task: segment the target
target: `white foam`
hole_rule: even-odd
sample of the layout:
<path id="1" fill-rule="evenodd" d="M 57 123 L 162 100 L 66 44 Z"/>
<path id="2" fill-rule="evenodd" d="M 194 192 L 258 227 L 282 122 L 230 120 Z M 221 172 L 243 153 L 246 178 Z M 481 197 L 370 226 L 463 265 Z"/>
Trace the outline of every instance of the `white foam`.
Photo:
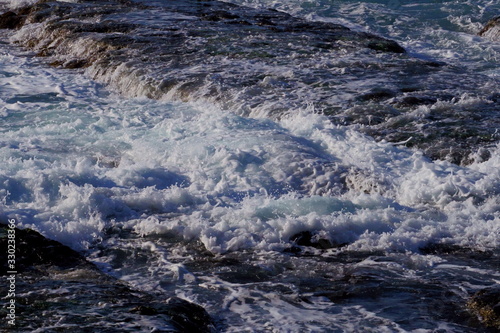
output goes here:
<path id="1" fill-rule="evenodd" d="M 333 242 L 350 243 L 352 249 L 412 251 L 429 242 L 447 241 L 477 248 L 498 247 L 498 195 L 500 191 L 497 149 L 489 161 L 460 167 L 444 162 L 432 162 L 416 152 L 375 141 L 351 129 L 334 126 L 326 117 L 309 110 L 294 113 L 277 121 L 243 118 L 208 105 L 190 106 L 143 100 L 121 101 L 115 97 L 99 96 L 95 85 L 79 76 L 67 77 L 48 69 L 34 69 L 25 59 L 21 69 L 17 59 L 6 54 L 2 59 L 14 76 L 3 79 L 1 97 L 8 112 L 4 118 L 11 125 L 3 132 L 1 153 L 4 167 L 2 201 L 7 204 L 5 214 L 18 214 L 23 223 L 76 248 L 82 248 L 99 238 L 103 229 L 116 221 L 125 221 L 140 234 L 151 234 L 174 230 L 188 238 L 200 238 L 208 249 L 214 252 L 232 251 L 245 248 L 283 249 L 292 235 L 303 230 L 320 231 Z M 8 102 L 7 96 L 23 96 L 22 101 Z"/>
<path id="2" fill-rule="evenodd" d="M 418 254 L 418 249 L 430 243 L 443 242 L 479 249 L 496 249 L 500 244 L 500 146 L 493 149 L 489 161 L 478 159 L 466 168 L 427 159 L 419 152 L 374 140 L 351 129 L 334 125 L 325 117 L 310 110 L 295 110 L 279 120 L 241 117 L 208 104 L 189 105 L 139 99 L 125 99 L 105 92 L 97 84 L 73 72 L 42 67 L 36 60 L 18 57 L 8 49 L 0 55 L 0 66 L 5 73 L 0 78 L 0 121 L 8 125 L 0 128 L 0 218 L 16 217 L 21 226 L 33 228 L 76 249 L 92 248 L 102 238 L 109 227 L 123 226 L 141 236 L 175 234 L 186 239 L 198 239 L 215 254 L 248 249 L 264 252 L 288 249 L 292 235 L 308 230 L 335 244 L 349 244 L 344 250 L 364 251 L 383 250 L 393 259 L 380 263 L 370 258 L 353 265 L 353 269 L 381 268 L 415 280 L 422 278 L 414 270 L 455 270 L 455 266 L 436 256 Z M 272 285 L 272 293 L 255 284 L 231 283 L 213 276 L 197 276 L 175 260 L 184 254 L 165 251 L 161 246 L 146 239 L 118 240 L 111 238 L 103 246 L 147 255 L 149 262 L 139 269 L 133 267 L 111 268 L 111 255 L 99 257 L 101 267 L 139 289 L 155 292 L 165 283 L 178 283 L 180 296 L 196 301 L 199 294 L 190 294 L 193 289 L 206 289 L 214 308 L 223 311 L 229 323 L 227 331 L 240 331 L 247 327 L 270 330 L 279 326 L 284 331 L 317 331 L 325 328 L 367 332 L 371 330 L 404 331 L 397 323 L 367 306 L 338 304 L 314 294 L 278 293 L 279 285 Z M 430 106 L 443 109 L 485 103 L 471 96 L 463 96 L 461 100 Z M 495 272 L 471 268 L 472 273 L 498 278 Z M 460 330 L 446 323 L 432 322 L 446 331 Z M 283 286 L 293 291 L 295 286 Z"/>

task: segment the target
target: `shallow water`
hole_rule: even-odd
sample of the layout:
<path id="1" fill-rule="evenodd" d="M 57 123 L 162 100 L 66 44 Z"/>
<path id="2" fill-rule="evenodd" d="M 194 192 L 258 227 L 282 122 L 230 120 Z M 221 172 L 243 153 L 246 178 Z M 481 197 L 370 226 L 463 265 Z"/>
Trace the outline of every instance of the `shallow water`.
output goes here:
<path id="1" fill-rule="evenodd" d="M 83 253 L 105 272 L 136 289 L 159 295 L 176 295 L 204 306 L 217 321 L 220 332 L 488 332 L 464 305 L 472 293 L 499 283 L 500 189 L 500 147 L 495 140 L 487 142 L 488 159 L 478 153 L 466 166 L 428 158 L 420 150 L 366 136 L 359 125 L 342 125 L 319 113 L 314 106 L 293 108 L 277 117 L 265 117 L 260 113 L 244 113 L 203 98 L 151 100 L 144 97 L 126 97 L 88 78 L 93 70 L 50 68 L 45 60 L 15 46 L 2 43 L 0 58 L 0 182 L 1 218 L 16 217 L 21 227 L 30 227 Z M 498 104 L 486 98 L 498 90 L 498 45 L 471 35 L 498 5 L 485 1 L 471 11 L 471 5 L 457 6 L 445 1 L 436 13 L 435 4 L 388 6 L 384 4 L 334 2 L 327 8 L 326 3 L 251 3 L 275 7 L 309 19 L 331 20 L 394 38 L 419 58 L 450 62 L 461 67 L 460 76 L 472 81 L 486 77 L 491 90 L 481 97 L 464 95 L 460 100 L 438 102 L 413 112 L 486 108 L 497 120 Z M 464 37 L 462 47 L 444 43 L 451 35 Z M 29 30 L 30 26 L 13 36 L 5 32 L 5 40 L 14 39 Z M 351 91 L 348 80 L 338 91 Z M 496 131 L 495 122 L 490 122 L 489 130 Z M 460 83 L 457 88 L 466 91 L 468 86 Z"/>

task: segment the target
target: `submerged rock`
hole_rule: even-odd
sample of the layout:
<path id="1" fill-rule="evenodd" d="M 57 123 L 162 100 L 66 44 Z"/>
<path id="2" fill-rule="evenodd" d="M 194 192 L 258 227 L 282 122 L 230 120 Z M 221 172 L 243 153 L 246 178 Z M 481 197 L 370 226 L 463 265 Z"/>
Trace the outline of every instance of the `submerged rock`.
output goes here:
<path id="1" fill-rule="evenodd" d="M 479 36 L 481 36 L 489 39 L 495 41 L 500 41 L 500 16 L 498 16 L 488 21 L 488 22 L 483 29 L 479 32 Z"/>

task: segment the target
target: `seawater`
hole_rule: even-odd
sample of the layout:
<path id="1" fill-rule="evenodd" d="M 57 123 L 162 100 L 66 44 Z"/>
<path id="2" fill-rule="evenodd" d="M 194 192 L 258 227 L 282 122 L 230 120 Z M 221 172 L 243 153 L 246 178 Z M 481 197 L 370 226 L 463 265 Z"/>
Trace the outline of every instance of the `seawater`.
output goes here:
<path id="1" fill-rule="evenodd" d="M 413 55 L 435 60 L 441 60 L 459 66 L 466 66 L 498 77 L 499 48 L 498 43 L 492 43 L 476 36 L 488 20 L 498 15 L 500 5 L 495 1 L 488 0 L 470 1 L 420 1 L 398 0 L 356 1 L 332 0 L 305 1 L 289 0 L 285 1 L 263 0 L 232 0 L 231 2 L 259 8 L 272 8 L 283 11 L 312 20 L 338 23 L 359 31 L 372 32 L 398 41 Z"/>
<path id="2" fill-rule="evenodd" d="M 500 145 L 491 149 L 491 158 L 463 166 L 425 157 L 420 151 L 383 141 L 378 142 L 353 127 L 336 125 L 311 107 L 290 112 L 277 119 L 245 117 L 200 100 L 180 103 L 122 96 L 89 79 L 79 71 L 51 68 L 39 58 L 10 44 L 1 44 L 0 49 L 0 218 L 16 217 L 22 227 L 32 228 L 85 254 L 103 270 L 139 290 L 159 294 L 180 296 L 204 306 L 218 321 L 220 331 L 229 332 L 477 332 L 459 317 L 470 293 L 499 283 L 498 256 L 500 229 Z M 273 7 L 312 19 L 329 20 L 394 38 L 416 55 L 475 69 L 492 78 L 498 77 L 498 44 L 474 36 L 482 23 L 500 9 L 494 1 L 466 2 L 352 2 L 264 2 L 248 2 L 244 5 Z M 299 255 L 291 252 L 293 236 L 305 231 L 336 246 L 326 250 L 303 248 Z M 442 243 L 465 250 L 455 255 L 426 254 L 420 249 Z"/>

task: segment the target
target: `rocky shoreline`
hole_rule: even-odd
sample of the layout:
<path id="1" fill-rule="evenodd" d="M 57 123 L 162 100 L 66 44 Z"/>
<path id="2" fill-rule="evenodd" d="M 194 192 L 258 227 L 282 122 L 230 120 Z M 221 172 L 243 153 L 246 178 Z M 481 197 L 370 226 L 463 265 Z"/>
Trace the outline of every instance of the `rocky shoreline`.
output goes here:
<path id="1" fill-rule="evenodd" d="M 123 283 L 103 273 L 93 264 L 88 261 L 80 254 L 56 241 L 49 240 L 33 230 L 15 228 L 16 254 L 15 294 L 16 318 L 15 325 L 10 326 L 5 320 L 0 321 L 0 326 L 25 332 L 43 328 L 59 331 L 63 328 L 75 332 L 126 332 L 149 331 L 151 327 L 164 327 L 159 332 L 215 332 L 213 319 L 202 307 L 174 296 L 165 298 L 131 289 Z M 7 249 L 7 236 L 9 228 L 6 224 L 0 224 L 0 248 Z M 6 250 L 1 250 L 0 257 L 2 268 L 2 280 L 13 274 L 8 274 Z M 0 318 L 5 319 L 9 310 L 5 306 L 0 309 Z"/>
<path id="2" fill-rule="evenodd" d="M 43 327 L 65 328 L 78 332 L 132 332 L 148 330 L 152 327 L 163 327 L 157 332 L 216 332 L 220 326 L 201 306 L 173 296 L 151 294 L 132 289 L 122 282 L 101 272 L 96 266 L 85 259 L 82 255 L 55 241 L 47 239 L 32 229 L 16 229 L 16 263 L 17 267 L 16 282 L 17 329 L 32 330 Z M 320 284 L 318 278 L 303 281 L 303 293 L 326 297 L 335 303 L 342 303 L 357 299 L 367 297 L 367 291 L 378 285 L 380 292 L 371 291 L 372 297 L 383 297 L 384 293 L 408 293 L 409 287 L 417 281 L 398 282 L 377 277 L 381 272 L 364 272 L 353 268 L 346 271 L 346 275 L 333 283 L 326 280 Z M 500 317 L 498 300 L 499 288 L 488 287 L 471 294 L 465 305 L 451 302 L 435 313 L 443 320 L 449 319 L 477 328 L 478 332 L 494 332 L 500 328 Z M 201 248 L 199 253 L 193 253 L 192 262 L 186 265 L 193 271 L 213 264 L 213 272 L 234 283 L 265 283 L 274 279 L 273 273 L 252 266 L 251 262 L 241 263 L 232 253 L 222 257 L 206 256 Z M 474 253 L 462 248 L 432 245 L 421 251 L 442 256 L 452 262 L 458 258 L 473 258 L 495 260 L 491 253 Z M 311 253 L 325 248 L 295 240 L 295 247 L 302 249 L 296 254 L 286 254 L 283 260 L 290 255 L 300 261 L 322 261 L 321 257 Z M 333 270 L 336 265 L 360 262 L 369 257 L 374 258 L 385 254 L 367 253 L 350 254 L 344 253 L 326 260 Z M 429 306 L 440 301 L 431 296 L 446 293 L 456 299 L 456 292 L 441 290 L 446 284 L 439 284 L 426 286 L 429 299 Z M 0 248 L 7 248 L 8 226 L 0 223 Z M 0 252 L 3 279 L 7 277 L 7 260 L 5 252 Z M 5 318 L 7 309 L 3 307 L 0 315 Z M 285 266 L 291 266 L 289 261 Z"/>
<path id="3" fill-rule="evenodd" d="M 10 39 L 34 51 L 54 66 L 69 68 L 84 68 L 88 75 L 129 96 L 144 96 L 157 99 L 210 102 L 243 115 L 279 117 L 287 112 L 310 107 L 329 116 L 334 123 L 355 126 L 376 139 L 391 141 L 418 148 L 433 159 L 445 159 L 458 164 L 467 164 L 476 159 L 489 159 L 489 150 L 499 139 L 494 129 L 499 120 L 496 114 L 500 101 L 497 82 L 490 78 L 438 62 L 419 59 L 405 54 L 405 50 L 396 42 L 367 33 L 353 31 L 343 26 L 330 23 L 306 21 L 275 10 L 253 9 L 211 0 L 198 1 L 186 0 L 147 5 L 130 1 L 83 1 L 76 3 L 45 1 L 0 15 L 0 29 L 21 29 Z M 474 103 L 464 102 L 464 97 L 479 101 Z"/>

